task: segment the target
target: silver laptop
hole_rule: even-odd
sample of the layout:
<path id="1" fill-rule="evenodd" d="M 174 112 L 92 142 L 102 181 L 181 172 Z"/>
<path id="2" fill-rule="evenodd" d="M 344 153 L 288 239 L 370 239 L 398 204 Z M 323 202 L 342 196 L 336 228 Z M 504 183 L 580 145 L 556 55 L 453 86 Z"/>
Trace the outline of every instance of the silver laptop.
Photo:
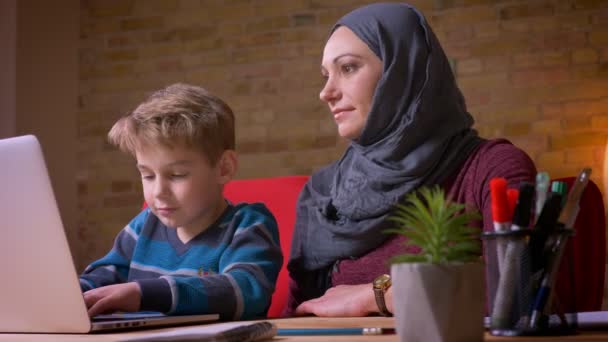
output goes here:
<path id="1" fill-rule="evenodd" d="M 33 135 L 0 140 L 0 271 L 2 275 L 0 282 L 0 332 L 73 333 L 85 333 L 93 331 L 208 322 L 220 319 L 218 314 L 184 316 L 165 316 L 161 314 L 126 314 L 120 317 L 104 316 L 97 322 L 89 319 L 77 276 L 39 142 Z"/>

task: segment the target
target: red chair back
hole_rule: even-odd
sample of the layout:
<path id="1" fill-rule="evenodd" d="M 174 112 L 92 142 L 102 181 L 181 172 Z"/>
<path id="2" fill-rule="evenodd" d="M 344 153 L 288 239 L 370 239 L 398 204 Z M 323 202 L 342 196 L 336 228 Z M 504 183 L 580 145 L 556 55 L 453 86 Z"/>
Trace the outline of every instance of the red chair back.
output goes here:
<path id="1" fill-rule="evenodd" d="M 561 308 L 567 312 L 579 311 L 594 311 L 601 310 L 604 288 L 604 280 L 606 257 L 606 224 L 603 197 L 595 182 L 589 181 L 582 195 L 580 202 L 580 209 L 574 225 L 575 235 L 570 239 L 566 247 L 558 275 L 556 288 L 558 301 Z M 566 182 L 569 190 L 576 178 L 571 177 L 554 180 Z"/>
<path id="2" fill-rule="evenodd" d="M 278 277 L 276 287 L 268 313 L 268 317 L 273 318 L 280 317 L 283 310 L 286 304 L 288 291 L 289 277 L 288 272 L 286 268 L 287 260 L 290 254 L 291 243 L 295 221 L 296 204 L 300 191 L 308 179 L 308 176 L 287 176 L 285 177 L 265 178 L 238 180 L 234 180 L 228 183 L 224 189 L 224 194 L 227 199 L 234 203 L 245 202 L 261 202 L 265 204 L 275 217 L 279 228 L 281 249 L 284 257 L 284 261 Z"/>

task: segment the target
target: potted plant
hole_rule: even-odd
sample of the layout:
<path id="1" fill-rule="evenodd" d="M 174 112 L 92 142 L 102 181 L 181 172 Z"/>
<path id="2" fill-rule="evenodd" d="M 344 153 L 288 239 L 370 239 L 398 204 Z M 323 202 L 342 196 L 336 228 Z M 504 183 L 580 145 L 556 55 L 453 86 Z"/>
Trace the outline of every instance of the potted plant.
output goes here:
<path id="1" fill-rule="evenodd" d="M 417 254 L 405 254 L 396 256 L 391 259 L 391 274 L 393 290 L 393 304 L 396 328 L 401 341 L 482 341 L 484 329 L 483 323 L 485 296 L 484 271 L 480 256 L 481 250 L 479 230 L 470 224 L 481 217 L 476 210 L 466 210 L 465 205 L 447 200 L 440 187 L 428 188 L 424 187 L 406 196 L 405 203 L 397 205 L 389 220 L 397 224 L 397 227 L 386 231 L 406 236 L 406 246 L 417 246 L 421 252 Z"/>

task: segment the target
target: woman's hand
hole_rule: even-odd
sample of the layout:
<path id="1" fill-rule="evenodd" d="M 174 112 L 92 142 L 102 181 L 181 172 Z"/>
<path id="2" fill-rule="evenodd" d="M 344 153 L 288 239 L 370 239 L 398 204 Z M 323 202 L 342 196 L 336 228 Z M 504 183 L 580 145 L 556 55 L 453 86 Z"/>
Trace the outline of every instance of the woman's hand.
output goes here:
<path id="1" fill-rule="evenodd" d="M 365 316 L 378 311 L 371 283 L 367 284 L 355 285 L 338 285 L 327 290 L 325 294 L 321 297 L 301 303 L 295 310 L 295 315 L 299 316 L 304 315 L 311 314 L 324 317 L 358 317 Z"/>
<path id="2" fill-rule="evenodd" d="M 138 311 L 140 307 L 141 295 L 141 290 L 139 286 L 136 282 L 125 283 L 110 285 L 94 289 L 87 291 L 83 294 L 90 318 L 99 314 L 108 313 L 116 311 L 125 311 L 129 312 Z"/>

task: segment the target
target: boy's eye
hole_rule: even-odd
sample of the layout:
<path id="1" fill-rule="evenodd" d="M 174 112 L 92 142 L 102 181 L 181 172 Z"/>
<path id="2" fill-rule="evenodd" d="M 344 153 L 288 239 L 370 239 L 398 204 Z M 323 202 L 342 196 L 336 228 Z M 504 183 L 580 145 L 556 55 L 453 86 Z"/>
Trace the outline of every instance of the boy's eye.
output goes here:
<path id="1" fill-rule="evenodd" d="M 172 173 L 171 178 L 175 179 L 179 179 L 184 178 L 188 175 L 186 174 L 173 174 Z"/>
<path id="2" fill-rule="evenodd" d="M 145 175 L 143 174 L 141 175 L 142 179 L 149 180 L 151 180 L 155 177 L 152 175 Z"/>

